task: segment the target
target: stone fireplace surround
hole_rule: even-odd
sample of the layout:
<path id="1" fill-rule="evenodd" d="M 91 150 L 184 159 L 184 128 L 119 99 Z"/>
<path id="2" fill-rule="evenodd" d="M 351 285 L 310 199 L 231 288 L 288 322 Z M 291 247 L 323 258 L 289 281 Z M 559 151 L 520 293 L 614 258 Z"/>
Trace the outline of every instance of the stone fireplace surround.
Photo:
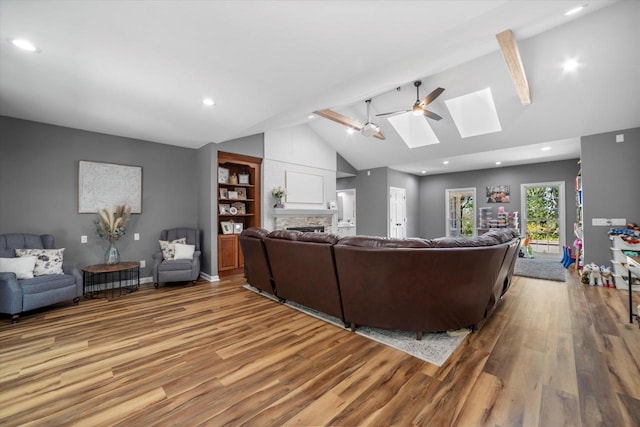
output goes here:
<path id="1" fill-rule="evenodd" d="M 275 218 L 275 230 L 284 230 L 290 227 L 306 227 L 323 226 L 326 233 L 332 233 L 332 219 L 333 215 L 337 214 L 337 210 L 332 210 L 326 209 L 322 210 L 302 209 L 276 209 Z"/>

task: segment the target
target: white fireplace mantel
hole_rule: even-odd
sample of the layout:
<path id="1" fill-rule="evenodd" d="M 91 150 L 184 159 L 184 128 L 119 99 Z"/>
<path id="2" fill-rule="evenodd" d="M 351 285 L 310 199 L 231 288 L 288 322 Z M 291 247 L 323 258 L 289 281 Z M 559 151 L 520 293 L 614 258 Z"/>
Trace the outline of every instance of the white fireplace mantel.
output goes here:
<path id="1" fill-rule="evenodd" d="M 337 209 L 298 209 L 290 208 L 292 209 L 282 208 L 275 208 L 275 217 L 284 216 L 314 216 L 325 215 L 330 216 L 338 213 Z"/>

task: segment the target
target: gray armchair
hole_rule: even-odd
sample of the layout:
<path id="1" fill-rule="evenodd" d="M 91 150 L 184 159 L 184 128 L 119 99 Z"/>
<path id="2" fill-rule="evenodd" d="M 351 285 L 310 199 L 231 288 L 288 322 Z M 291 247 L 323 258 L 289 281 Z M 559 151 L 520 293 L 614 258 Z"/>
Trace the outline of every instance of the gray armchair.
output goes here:
<path id="1" fill-rule="evenodd" d="M 153 275 L 154 286 L 158 288 L 160 283 L 188 281 L 195 283 L 200 273 L 200 258 L 201 254 L 200 247 L 200 242 L 201 238 L 199 229 L 187 228 L 174 228 L 167 230 L 162 230 L 159 240 L 171 242 L 178 239 L 185 238 L 188 245 L 195 245 L 195 249 L 192 259 L 164 259 L 162 250 L 159 250 L 153 254 L 153 259 L 154 263 L 152 271 Z"/>
<path id="2" fill-rule="evenodd" d="M 20 313 L 27 311 L 70 300 L 77 304 L 83 292 L 83 284 L 81 272 L 71 263 L 65 260 L 63 256 L 63 274 L 51 274 L 36 276 L 32 278 L 17 279 L 14 272 L 0 272 L 0 313 L 11 314 L 12 323 L 17 323 Z M 13 233 L 0 235 L 0 258 L 15 258 L 15 249 L 54 249 L 54 235 L 44 235 Z"/>

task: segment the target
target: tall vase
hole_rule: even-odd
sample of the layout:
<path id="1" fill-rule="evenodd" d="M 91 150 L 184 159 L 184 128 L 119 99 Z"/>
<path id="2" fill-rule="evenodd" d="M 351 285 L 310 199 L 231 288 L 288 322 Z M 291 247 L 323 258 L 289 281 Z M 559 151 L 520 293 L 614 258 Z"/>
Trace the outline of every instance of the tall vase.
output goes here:
<path id="1" fill-rule="evenodd" d="M 110 265 L 117 264 L 119 261 L 119 252 L 115 244 L 115 242 L 109 242 L 109 246 L 105 254 L 105 264 Z"/>

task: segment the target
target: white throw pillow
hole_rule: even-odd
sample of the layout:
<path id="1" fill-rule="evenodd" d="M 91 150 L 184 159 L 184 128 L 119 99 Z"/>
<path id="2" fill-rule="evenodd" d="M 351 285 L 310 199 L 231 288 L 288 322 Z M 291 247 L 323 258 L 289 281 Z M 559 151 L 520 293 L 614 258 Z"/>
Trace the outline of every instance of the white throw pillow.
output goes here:
<path id="1" fill-rule="evenodd" d="M 16 255 L 20 257 L 29 256 L 34 256 L 37 258 L 34 270 L 34 276 L 37 276 L 53 274 L 64 274 L 62 266 L 63 264 L 63 253 L 66 248 L 62 248 L 58 249 L 15 249 Z"/>
<path id="2" fill-rule="evenodd" d="M 182 238 L 171 241 L 172 242 L 159 240 L 159 244 L 161 249 L 163 253 L 163 260 L 169 260 L 174 259 L 175 245 L 176 243 L 185 244 L 186 242 L 186 238 Z"/>
<path id="3" fill-rule="evenodd" d="M 0 258 L 0 272 L 11 272 L 15 273 L 17 279 L 25 279 L 34 277 L 34 269 L 36 262 L 37 258 L 34 256 L 24 256 L 26 257 L 4 258 Z"/>
<path id="4" fill-rule="evenodd" d="M 175 246 L 175 252 L 174 259 L 193 259 L 193 255 L 195 250 L 195 245 L 192 245 L 176 243 Z"/>

